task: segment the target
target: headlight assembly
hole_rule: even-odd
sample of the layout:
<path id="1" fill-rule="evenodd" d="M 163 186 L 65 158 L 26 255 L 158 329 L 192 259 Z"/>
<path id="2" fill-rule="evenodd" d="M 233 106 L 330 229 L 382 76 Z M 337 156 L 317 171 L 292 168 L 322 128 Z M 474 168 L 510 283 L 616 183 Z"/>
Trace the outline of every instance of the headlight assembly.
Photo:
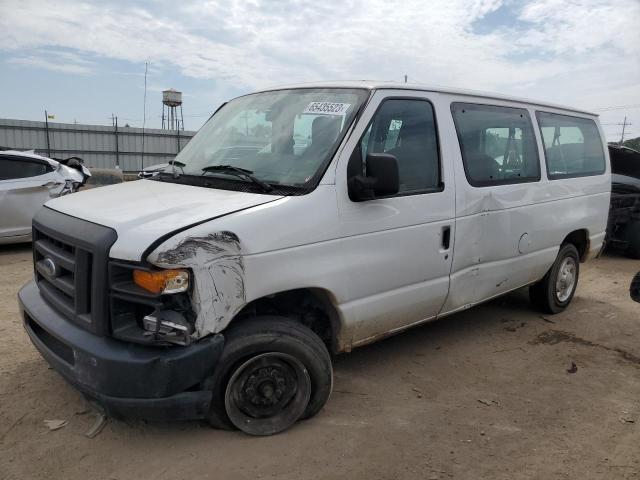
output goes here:
<path id="1" fill-rule="evenodd" d="M 133 270 L 133 280 L 135 284 L 152 293 L 157 294 L 173 294 L 188 291 L 190 283 L 190 275 L 188 270 L 182 269 L 168 269 L 170 270 L 151 271 Z"/>

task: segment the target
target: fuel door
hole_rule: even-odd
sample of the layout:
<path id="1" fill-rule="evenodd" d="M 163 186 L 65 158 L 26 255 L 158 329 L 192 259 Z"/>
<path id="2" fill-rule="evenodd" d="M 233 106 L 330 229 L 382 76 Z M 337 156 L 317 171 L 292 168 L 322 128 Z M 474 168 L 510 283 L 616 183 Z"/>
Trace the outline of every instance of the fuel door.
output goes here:
<path id="1" fill-rule="evenodd" d="M 522 254 L 529 253 L 531 249 L 531 242 L 530 237 L 528 233 L 524 233 L 520 238 L 518 245 L 518 250 L 520 254 Z"/>

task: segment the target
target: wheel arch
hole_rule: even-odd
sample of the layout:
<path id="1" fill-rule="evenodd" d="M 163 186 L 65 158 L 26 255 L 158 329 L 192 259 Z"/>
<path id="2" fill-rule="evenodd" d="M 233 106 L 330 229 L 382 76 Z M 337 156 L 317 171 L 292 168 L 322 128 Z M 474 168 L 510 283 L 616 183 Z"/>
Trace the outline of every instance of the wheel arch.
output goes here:
<path id="1" fill-rule="evenodd" d="M 573 244 L 578 251 L 580 262 L 584 262 L 587 258 L 590 250 L 590 242 L 588 229 L 584 228 L 582 229 L 578 229 L 571 232 L 567 235 L 565 237 L 561 244 L 561 247 L 566 244 Z"/>
<path id="2" fill-rule="evenodd" d="M 245 305 L 232 319 L 227 327 L 260 315 L 275 314 L 286 317 L 307 326 L 321 338 L 330 352 L 337 353 L 346 350 L 345 343 L 342 338 L 343 328 L 343 318 L 337 306 L 335 296 L 327 289 L 316 287 L 306 287 L 297 289 L 286 290 L 269 294 L 252 300 Z"/>

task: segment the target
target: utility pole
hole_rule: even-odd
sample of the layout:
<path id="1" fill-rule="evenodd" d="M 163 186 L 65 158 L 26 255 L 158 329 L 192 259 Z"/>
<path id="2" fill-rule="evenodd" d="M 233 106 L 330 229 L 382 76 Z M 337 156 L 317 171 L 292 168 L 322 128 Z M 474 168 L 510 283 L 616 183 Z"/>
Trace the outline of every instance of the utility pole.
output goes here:
<path id="1" fill-rule="evenodd" d="M 624 118 L 622 132 L 621 136 L 620 145 L 622 145 L 624 141 L 625 130 L 627 125 L 627 117 L 625 116 Z"/>
<path id="2" fill-rule="evenodd" d="M 622 126 L 622 129 L 620 141 L 619 140 L 618 145 L 622 145 L 623 144 L 626 131 L 626 127 L 632 126 L 633 124 L 632 123 L 627 121 L 627 116 L 625 116 L 623 122 L 621 123 L 604 123 L 600 125 L 607 126 Z"/>
<path id="3" fill-rule="evenodd" d="M 147 84 L 148 60 L 145 64 L 144 87 L 143 115 L 142 138 L 142 144 L 141 167 L 141 171 L 145 170 L 144 169 L 144 163 L 145 141 L 145 137 L 146 115 L 146 106 Z"/>
<path id="4" fill-rule="evenodd" d="M 45 109 L 45 121 L 46 135 L 47 151 L 47 155 L 50 159 L 51 156 L 50 141 L 49 130 L 48 117 L 48 113 Z"/>
<path id="5" fill-rule="evenodd" d="M 180 141 L 180 130 L 178 127 L 176 131 L 177 146 L 177 150 L 176 155 L 180 153 L 181 148 Z"/>
<path id="6" fill-rule="evenodd" d="M 116 169 L 120 169 L 119 154 L 119 149 L 118 128 L 118 120 L 117 115 L 113 120 L 114 122 L 115 146 L 116 160 Z"/>

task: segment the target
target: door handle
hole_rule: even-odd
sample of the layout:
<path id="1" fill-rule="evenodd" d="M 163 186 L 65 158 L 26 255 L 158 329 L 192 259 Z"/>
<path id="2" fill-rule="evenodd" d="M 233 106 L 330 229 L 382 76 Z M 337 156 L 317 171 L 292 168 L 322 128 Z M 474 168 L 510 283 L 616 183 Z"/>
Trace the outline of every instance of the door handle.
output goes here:
<path id="1" fill-rule="evenodd" d="M 442 227 L 441 241 L 442 249 L 445 250 L 449 250 L 450 246 L 451 234 L 451 227 L 447 225 Z"/>

